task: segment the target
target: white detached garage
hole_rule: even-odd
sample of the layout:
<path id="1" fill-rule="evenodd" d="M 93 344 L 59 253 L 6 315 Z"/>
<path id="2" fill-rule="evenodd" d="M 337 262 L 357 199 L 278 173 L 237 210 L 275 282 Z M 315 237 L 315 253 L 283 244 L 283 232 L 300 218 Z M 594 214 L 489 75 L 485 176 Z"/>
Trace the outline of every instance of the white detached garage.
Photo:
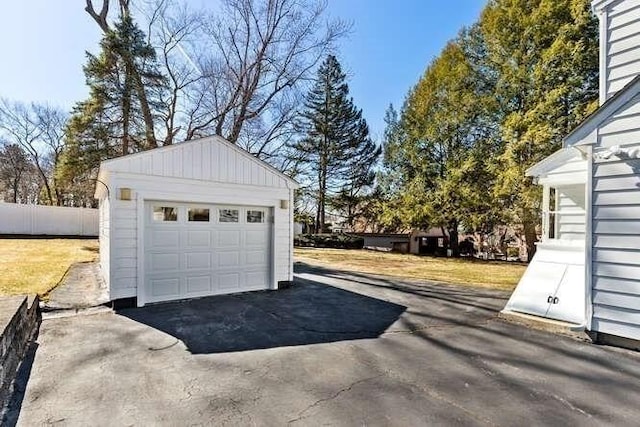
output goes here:
<path id="1" fill-rule="evenodd" d="M 293 190 L 299 187 L 295 181 L 238 147 L 219 137 L 209 137 L 134 154 L 101 163 L 95 196 L 99 201 L 100 225 L 100 261 L 103 277 L 108 286 L 110 300 L 135 298 L 138 307 L 149 303 L 204 296 L 257 290 L 274 289 L 290 282 L 293 276 Z"/>

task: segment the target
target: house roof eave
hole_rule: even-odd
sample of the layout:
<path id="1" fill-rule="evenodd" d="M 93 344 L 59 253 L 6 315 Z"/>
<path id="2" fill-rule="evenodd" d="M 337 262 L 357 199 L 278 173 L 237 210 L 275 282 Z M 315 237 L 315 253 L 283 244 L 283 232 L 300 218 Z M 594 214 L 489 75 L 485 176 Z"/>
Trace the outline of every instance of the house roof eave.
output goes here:
<path id="1" fill-rule="evenodd" d="M 595 143 L 595 141 L 584 141 L 597 127 L 640 92 L 640 75 L 638 75 L 613 96 L 587 117 L 563 139 L 564 146 L 581 145 L 587 145 Z"/>

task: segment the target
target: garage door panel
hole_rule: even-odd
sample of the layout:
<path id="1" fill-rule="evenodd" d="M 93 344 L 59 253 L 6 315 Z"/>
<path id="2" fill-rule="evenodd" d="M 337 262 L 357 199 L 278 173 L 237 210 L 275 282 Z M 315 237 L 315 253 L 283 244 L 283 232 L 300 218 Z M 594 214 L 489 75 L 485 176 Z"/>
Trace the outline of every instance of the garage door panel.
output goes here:
<path id="1" fill-rule="evenodd" d="M 178 277 L 166 278 L 158 279 L 150 278 L 150 288 L 152 291 L 151 295 L 156 298 L 163 298 L 167 297 L 174 298 L 172 297 L 179 298 L 181 294 L 180 289 L 180 280 Z"/>
<path id="2" fill-rule="evenodd" d="M 186 291 L 188 294 L 192 294 L 209 293 L 212 289 L 212 278 L 210 274 L 198 276 L 193 276 L 187 277 L 186 282 Z"/>
<path id="3" fill-rule="evenodd" d="M 147 268 L 150 269 L 150 273 L 161 271 L 180 270 L 180 259 L 179 254 L 175 253 L 150 253 L 148 256 L 150 261 Z"/>
<path id="4" fill-rule="evenodd" d="M 246 257 L 245 261 L 246 265 L 251 267 L 258 266 L 266 266 L 268 263 L 268 255 L 267 251 L 263 250 L 248 250 L 246 253 Z"/>
<path id="5" fill-rule="evenodd" d="M 177 211 L 177 220 L 153 220 L 151 206 L 159 203 L 147 202 L 144 251 L 145 279 L 144 277 L 146 302 L 156 302 L 185 298 L 262 289 L 268 289 L 270 282 L 271 260 L 271 224 L 249 222 L 246 212 L 256 208 L 233 207 L 229 209 L 239 212 L 236 216 L 237 222 L 219 222 L 217 216 L 212 215 L 209 221 L 189 221 L 188 213 L 190 209 L 208 209 L 212 212 L 229 208 L 223 206 L 171 203 Z M 266 213 L 269 208 L 259 208 Z"/>
<path id="6" fill-rule="evenodd" d="M 161 230 L 155 229 L 149 236 L 147 249 L 159 249 L 176 248 L 176 249 L 180 247 L 180 231 L 176 229 L 170 230 Z"/>
<path id="7" fill-rule="evenodd" d="M 236 290 L 240 288 L 240 273 L 236 272 L 230 272 L 228 273 L 223 273 L 218 275 L 219 284 L 218 282 L 218 288 L 222 290 Z"/>
<path id="8" fill-rule="evenodd" d="M 210 252 L 205 252 L 201 253 L 185 253 L 185 268 L 189 270 L 196 269 L 211 269 L 212 267 L 211 258 L 212 256 Z"/>
<path id="9" fill-rule="evenodd" d="M 238 268 L 240 265 L 240 251 L 226 251 L 224 252 L 220 252 L 216 253 L 218 260 L 217 266 L 222 269 L 227 268 Z"/>
<path id="10" fill-rule="evenodd" d="M 264 271 L 246 271 L 245 274 L 245 281 L 247 286 L 251 288 L 258 288 L 263 285 L 266 279 Z"/>
<path id="11" fill-rule="evenodd" d="M 218 237 L 215 246 L 217 248 L 240 248 L 240 230 L 236 229 L 231 230 L 218 230 Z"/>
<path id="12" fill-rule="evenodd" d="M 186 232 L 186 240 L 185 244 L 187 247 L 198 248 L 204 248 L 208 249 L 211 248 L 212 238 L 212 232 L 208 230 L 190 230 Z"/>
<path id="13" fill-rule="evenodd" d="M 254 230 L 249 230 L 245 231 L 245 243 L 247 247 L 258 247 L 262 248 L 266 247 L 267 243 L 268 237 L 267 233 L 265 233 L 265 229 L 261 227 L 261 228 Z"/>

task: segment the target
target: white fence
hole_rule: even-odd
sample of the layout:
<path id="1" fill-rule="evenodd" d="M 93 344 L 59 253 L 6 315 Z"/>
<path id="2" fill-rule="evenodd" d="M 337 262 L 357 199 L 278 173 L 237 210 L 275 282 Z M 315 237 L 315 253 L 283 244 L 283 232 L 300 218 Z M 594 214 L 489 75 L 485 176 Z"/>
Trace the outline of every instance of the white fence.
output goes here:
<path id="1" fill-rule="evenodd" d="M 98 209 L 63 207 L 6 203 L 0 203 L 0 234 L 47 235 L 90 236 L 98 236 L 99 222 Z"/>

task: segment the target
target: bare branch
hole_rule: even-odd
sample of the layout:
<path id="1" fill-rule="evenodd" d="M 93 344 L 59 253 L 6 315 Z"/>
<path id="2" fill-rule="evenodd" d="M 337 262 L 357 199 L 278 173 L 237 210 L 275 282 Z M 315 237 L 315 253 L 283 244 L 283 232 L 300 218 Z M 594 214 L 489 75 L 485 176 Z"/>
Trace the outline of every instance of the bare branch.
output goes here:
<path id="1" fill-rule="evenodd" d="M 109 9 L 109 0 L 103 0 L 101 9 L 99 13 L 96 12 L 93 5 L 92 0 L 86 0 L 86 4 L 85 11 L 92 17 L 102 30 L 105 34 L 109 29 L 109 26 L 107 22 L 107 17 Z"/>

